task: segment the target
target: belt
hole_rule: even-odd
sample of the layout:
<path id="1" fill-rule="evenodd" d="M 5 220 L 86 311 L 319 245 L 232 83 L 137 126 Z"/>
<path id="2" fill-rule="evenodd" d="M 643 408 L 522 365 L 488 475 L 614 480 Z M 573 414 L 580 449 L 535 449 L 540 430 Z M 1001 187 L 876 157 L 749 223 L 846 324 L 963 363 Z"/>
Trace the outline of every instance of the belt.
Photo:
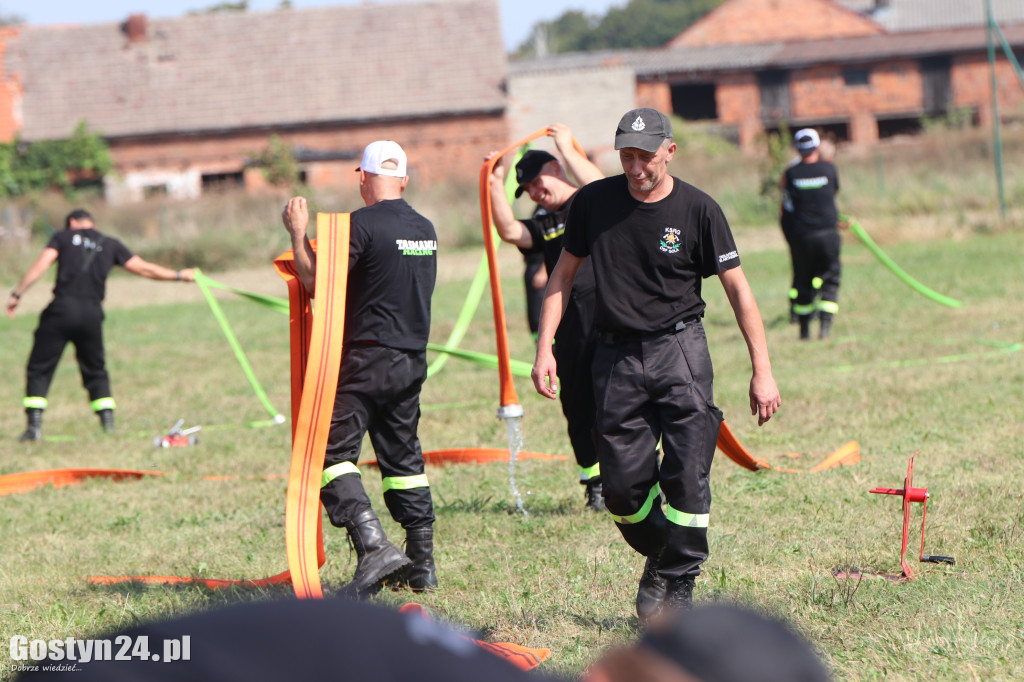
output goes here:
<path id="1" fill-rule="evenodd" d="M 702 317 L 699 315 L 694 315 L 677 322 L 671 327 L 660 330 L 649 332 L 597 332 L 596 336 L 598 340 L 606 344 L 615 345 L 626 343 L 646 340 L 662 336 L 676 333 L 683 330 L 689 325 L 699 322 Z"/>

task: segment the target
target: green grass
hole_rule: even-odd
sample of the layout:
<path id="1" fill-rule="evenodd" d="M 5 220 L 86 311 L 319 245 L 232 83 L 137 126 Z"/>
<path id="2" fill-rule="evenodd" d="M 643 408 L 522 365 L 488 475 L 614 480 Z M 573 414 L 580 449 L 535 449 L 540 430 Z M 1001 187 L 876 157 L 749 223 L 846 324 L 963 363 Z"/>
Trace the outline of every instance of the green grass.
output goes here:
<path id="1" fill-rule="evenodd" d="M 936 290 L 965 301 L 960 310 L 937 305 L 903 285 L 856 242 L 845 243 L 841 312 L 830 341 L 801 343 L 784 316 L 789 265 L 780 243 L 754 228 L 736 232 L 746 272 L 760 303 L 784 406 L 768 425 L 759 429 L 748 413 L 749 360 L 721 288 L 714 279 L 706 283 L 708 333 L 717 372 L 716 399 L 739 438 L 755 455 L 783 466 L 805 470 L 849 439 L 860 442 L 862 463 L 818 474 L 750 473 L 719 454 L 714 467 L 711 552 L 695 600 L 734 600 L 781 615 L 812 639 L 839 679 L 1019 679 L 1024 677 L 1024 495 L 1019 486 L 1024 477 L 1024 352 L 1006 352 L 1007 345 L 1024 341 L 1024 234 L 1003 232 L 950 240 L 885 244 L 886 251 L 908 272 Z M 36 319 L 30 312 L 8 322 L 0 358 L 7 379 L 0 388 L 0 474 L 73 466 L 140 468 L 165 472 L 165 477 L 117 483 L 99 479 L 59 490 L 50 487 L 0 498 L 0 633 L 46 639 L 87 636 L 147 619 L 216 607 L 225 603 L 291 595 L 289 588 L 214 591 L 192 586 L 91 586 L 83 576 L 138 574 L 260 579 L 286 569 L 283 538 L 285 481 L 261 476 L 288 472 L 289 428 L 247 428 L 244 423 L 267 418 L 204 303 L 177 303 L 108 310 L 106 336 L 119 422 L 119 433 L 105 436 L 89 408 L 69 349 L 54 380 L 43 433 L 72 439 L 20 445 L 22 375 Z M 437 509 L 437 557 L 442 588 L 429 595 L 383 594 L 378 601 L 393 606 L 414 598 L 444 618 L 492 639 L 552 649 L 548 671 L 574 677 L 607 648 L 637 636 L 632 603 L 642 560 L 626 547 L 608 518 L 585 512 L 572 461 L 523 461 L 515 472 L 530 517 L 516 513 L 505 464 L 429 468 Z M 455 359 L 423 388 L 423 448 L 507 445 L 504 425 L 495 417 L 499 395 L 495 373 Z M 270 399 L 280 412 L 289 410 L 286 317 L 225 294 L 221 304 Z M 900 501 L 867 493 L 871 487 L 901 487 L 908 458 L 917 451 L 915 484 L 931 491 L 924 552 L 955 556 L 955 568 L 916 563 L 920 522 L 910 535 L 917 580 L 901 584 L 836 579 L 834 568 L 899 572 Z M 517 379 L 526 449 L 559 454 L 570 453 L 560 409 Z M 437 287 L 432 341 L 444 342 L 462 303 L 473 268 L 461 275 L 441 256 L 447 279 Z M 532 360 L 517 270 L 507 267 L 504 285 L 513 358 Z M 344 585 L 355 565 L 342 531 L 326 527 L 323 581 L 328 593 Z M 196 448 L 155 449 L 151 441 L 179 419 L 204 426 Z M 489 296 L 484 298 L 463 347 L 493 353 Z M 384 516 L 377 470 L 366 468 L 363 481 Z M 208 475 L 236 475 L 237 481 L 206 481 Z M 394 522 L 385 517 L 388 533 L 402 537 Z M 6 658 L 0 657 L 0 676 L 9 674 Z"/>

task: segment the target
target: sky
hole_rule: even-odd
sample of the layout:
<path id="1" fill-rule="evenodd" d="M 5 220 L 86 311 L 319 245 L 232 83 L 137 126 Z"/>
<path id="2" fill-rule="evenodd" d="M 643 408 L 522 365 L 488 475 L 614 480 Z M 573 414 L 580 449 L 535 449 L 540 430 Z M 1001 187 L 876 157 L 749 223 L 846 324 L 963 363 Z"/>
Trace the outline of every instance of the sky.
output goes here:
<path id="1" fill-rule="evenodd" d="M 222 0 L 160 0 L 156 2 L 140 0 L 0 0 L 0 15 L 7 16 L 15 15 L 33 24 L 72 23 L 93 23 L 123 21 L 131 14 L 143 12 L 152 17 L 168 17 L 181 16 L 193 10 L 200 10 L 219 4 Z M 500 0 L 502 29 L 507 50 L 513 50 L 529 37 L 532 28 L 537 22 L 553 20 L 568 10 L 580 10 L 592 15 L 602 15 L 612 6 L 624 6 L 627 0 Z M 292 7 L 334 6 L 366 3 L 373 4 L 387 0 L 292 0 Z M 281 0 L 249 0 L 249 11 L 268 11 L 279 6 Z"/>

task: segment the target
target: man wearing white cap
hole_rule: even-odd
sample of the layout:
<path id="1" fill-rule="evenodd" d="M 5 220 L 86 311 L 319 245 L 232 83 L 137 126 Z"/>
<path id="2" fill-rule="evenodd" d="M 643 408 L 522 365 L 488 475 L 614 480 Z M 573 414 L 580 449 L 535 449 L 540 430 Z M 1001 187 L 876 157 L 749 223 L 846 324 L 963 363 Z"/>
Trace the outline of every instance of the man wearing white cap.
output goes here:
<path id="1" fill-rule="evenodd" d="M 358 560 L 354 578 L 345 591 L 358 598 L 376 593 L 385 582 L 407 585 L 417 592 L 437 586 L 433 552 L 433 508 L 418 435 L 420 389 L 426 376 L 426 347 L 430 326 L 430 303 L 436 277 L 436 231 L 430 221 L 415 211 L 401 196 L 408 182 L 406 153 L 395 141 L 385 140 L 368 144 L 358 168 L 360 192 L 366 206 L 352 213 L 344 341 L 340 374 L 322 477 L 321 499 L 333 525 L 346 528 L 355 548 Z M 387 539 L 361 483 L 357 466 L 363 436 L 368 432 L 380 466 L 386 507 L 406 532 L 405 553 Z M 305 287 L 315 295 L 316 256 L 306 235 L 309 213 L 305 197 L 291 198 L 281 216 L 292 240 L 296 267 Z"/>
<path id="2" fill-rule="evenodd" d="M 819 338 L 826 338 L 830 331 L 833 317 L 838 311 L 838 293 L 840 281 L 840 236 L 837 228 L 838 216 L 835 199 L 839 191 L 839 176 L 834 164 L 821 158 L 820 137 L 815 130 L 808 128 L 797 131 L 793 142 L 802 159 L 785 170 L 782 181 L 784 195 L 790 203 L 788 239 L 790 243 L 793 268 L 793 311 L 800 322 L 800 339 L 809 339 L 812 316 L 818 314 L 820 322 Z"/>

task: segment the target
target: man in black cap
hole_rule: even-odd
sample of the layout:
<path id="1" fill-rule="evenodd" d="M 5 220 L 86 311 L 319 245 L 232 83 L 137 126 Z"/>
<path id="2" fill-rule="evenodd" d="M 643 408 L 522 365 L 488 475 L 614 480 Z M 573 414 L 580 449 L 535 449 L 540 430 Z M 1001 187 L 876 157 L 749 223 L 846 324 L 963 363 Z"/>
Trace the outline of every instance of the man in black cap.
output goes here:
<path id="1" fill-rule="evenodd" d="M 589 263 L 585 263 L 575 281 L 570 296 L 571 301 L 554 337 L 554 353 L 558 359 L 561 385 L 560 397 L 569 437 L 580 472 L 580 483 L 586 486 L 586 508 L 603 511 L 602 482 L 597 456 L 594 429 L 595 406 L 590 372 L 596 343 L 593 326 L 594 293 L 593 278 Z M 565 219 L 578 187 L 570 182 L 562 165 L 554 155 L 542 150 L 528 150 L 516 165 L 517 198 L 525 192 L 543 211 L 530 219 L 516 220 L 504 194 L 504 170 L 500 163 L 495 165 L 490 185 L 493 222 L 501 239 L 517 246 L 525 253 L 542 253 L 547 272 L 553 271 L 562 248 Z M 569 170 L 582 186 L 604 177 L 603 173 L 575 148 L 571 131 L 566 125 L 556 123 L 548 127 L 548 133 Z"/>
<path id="2" fill-rule="evenodd" d="M 840 189 L 838 172 L 834 164 L 822 158 L 820 137 L 813 128 L 798 130 L 794 137 L 794 144 L 801 157 L 799 162 L 788 167 L 784 172 L 780 183 L 785 197 L 790 203 L 788 215 L 783 203 L 783 219 L 789 222 L 789 238 L 793 268 L 793 310 L 800 323 L 800 339 L 810 339 L 812 317 L 817 313 L 820 323 L 819 338 L 824 339 L 829 335 L 834 315 L 839 312 L 838 295 L 841 271 L 840 254 L 841 242 L 837 209 L 835 199 Z"/>
<path id="3" fill-rule="evenodd" d="M 732 233 L 720 207 L 711 197 L 667 173 L 676 149 L 668 117 L 652 108 L 631 109 L 620 121 L 614 136 L 624 174 L 591 183 L 580 190 L 568 213 L 563 252 L 548 281 L 532 378 L 539 394 L 554 399 L 557 364 L 550 345 L 578 270 L 587 257 L 592 262 L 596 295 L 595 323 L 598 339 L 593 366 L 599 458 L 606 504 L 626 542 L 647 558 L 635 599 L 638 616 L 645 623 L 663 607 L 684 608 L 690 606 L 695 579 L 708 555 L 707 532 L 711 500 L 709 475 L 723 413 L 714 405 L 712 364 L 701 319 L 705 306 L 701 296 L 701 279 L 718 275 L 746 342 L 753 369 L 749 392 L 751 410 L 764 425 L 782 404 L 772 373 L 761 316 L 743 271 Z M 664 455 L 660 468 L 655 448 L 660 438 Z"/>
<path id="4" fill-rule="evenodd" d="M 48 405 L 47 393 L 62 353 L 69 342 L 74 344 L 83 384 L 89 395 L 91 409 L 98 415 L 103 430 L 109 432 L 115 429 L 115 404 L 106 367 L 102 327 L 104 318 L 103 303 L 107 278 L 112 267 L 117 265 L 134 274 L 151 279 L 167 281 L 194 281 L 193 269 L 174 270 L 149 262 L 134 254 L 116 238 L 100 233 L 91 214 L 83 209 L 76 209 L 66 216 L 64 230 L 53 235 L 41 254 L 10 293 L 6 307 L 8 316 L 12 319 L 24 293 L 56 262 L 57 274 L 53 300 L 41 314 L 27 366 L 26 392 L 23 402 L 28 424 L 18 441 L 40 441 L 43 414 Z"/>

